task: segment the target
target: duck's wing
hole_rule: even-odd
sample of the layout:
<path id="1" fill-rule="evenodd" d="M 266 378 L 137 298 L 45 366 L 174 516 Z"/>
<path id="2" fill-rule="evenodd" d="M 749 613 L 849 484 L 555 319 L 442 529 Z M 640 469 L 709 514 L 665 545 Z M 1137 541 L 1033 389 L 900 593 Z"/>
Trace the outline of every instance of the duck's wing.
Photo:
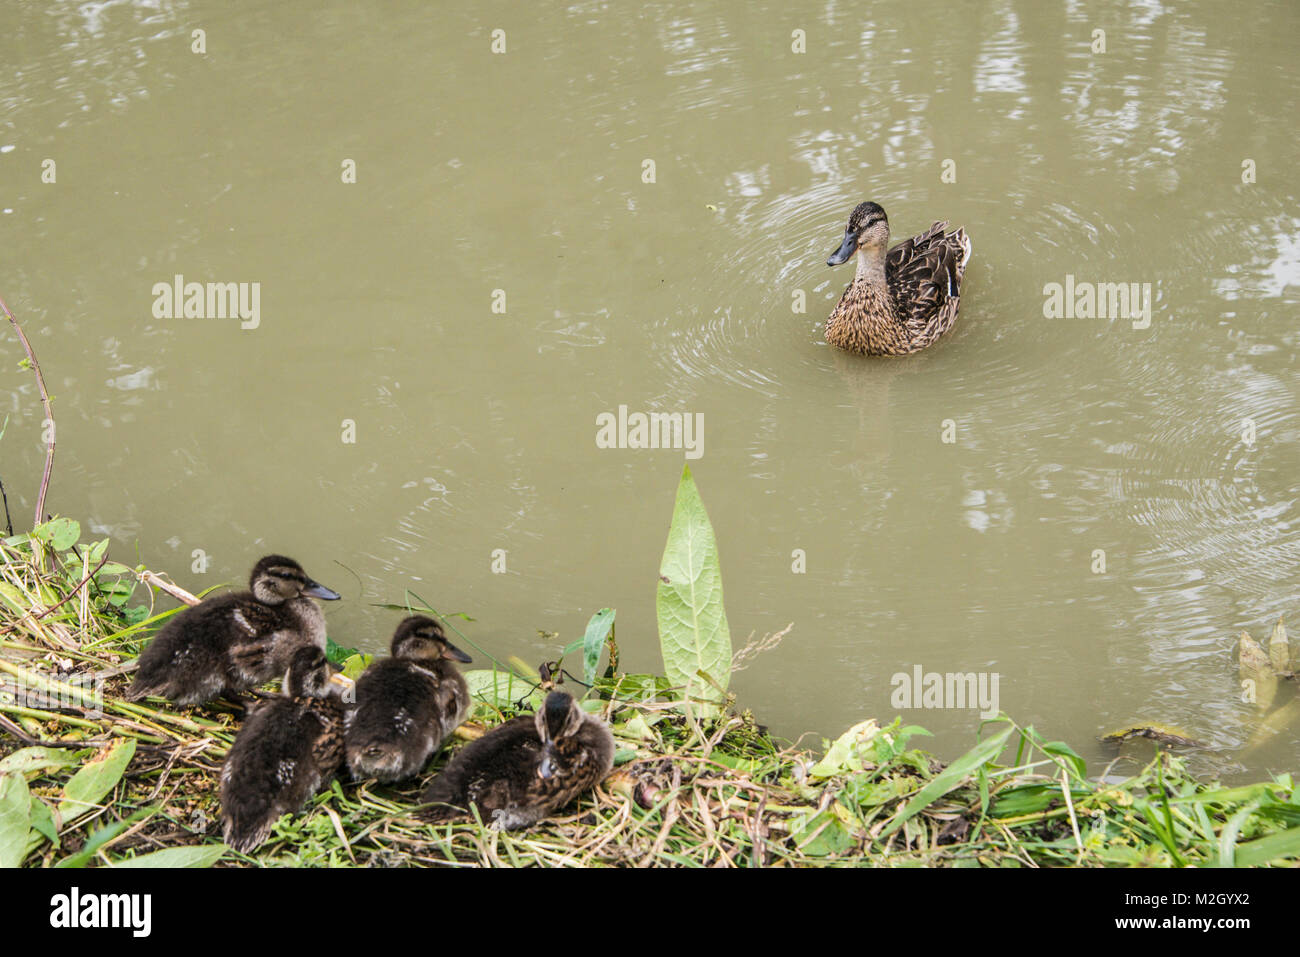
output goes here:
<path id="1" fill-rule="evenodd" d="M 912 337 L 914 351 L 928 345 L 948 330 L 955 321 L 959 305 L 960 285 L 970 253 L 970 243 L 962 229 L 946 234 L 947 222 L 935 222 L 926 232 L 896 245 L 887 255 L 887 279 L 898 315 L 902 318 Z"/>
<path id="2" fill-rule="evenodd" d="M 228 659 L 236 674 L 246 682 L 259 684 L 271 678 L 287 665 L 285 639 L 298 639 L 299 635 L 280 609 L 268 607 L 250 598 L 237 601 L 230 613 L 232 638 L 228 647 Z"/>
<path id="3" fill-rule="evenodd" d="M 241 597 L 233 603 L 230 615 L 235 629 L 242 637 L 244 641 L 255 641 L 270 638 L 283 627 L 284 619 L 278 610 L 262 604 L 251 598 Z"/>

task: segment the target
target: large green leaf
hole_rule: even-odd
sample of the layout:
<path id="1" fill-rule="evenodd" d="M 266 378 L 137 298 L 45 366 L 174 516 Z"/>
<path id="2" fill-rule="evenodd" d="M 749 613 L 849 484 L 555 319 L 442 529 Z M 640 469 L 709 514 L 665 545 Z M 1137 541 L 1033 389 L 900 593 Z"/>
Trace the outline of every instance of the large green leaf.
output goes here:
<path id="1" fill-rule="evenodd" d="M 584 682 L 590 686 L 594 681 L 603 647 L 615 620 L 615 609 L 603 608 L 594 614 L 588 623 L 583 641 L 584 659 Z"/>
<path id="2" fill-rule="evenodd" d="M 75 765 L 80 761 L 78 755 L 67 750 L 42 747 L 28 747 L 13 752 L 0 760 L 0 774 L 13 771 L 24 775 L 38 771 Z"/>
<path id="3" fill-rule="evenodd" d="M 25 778 L 20 773 L 7 773 L 0 776 L 0 868 L 11 868 L 19 866 L 26 855 L 31 816 L 31 798 Z"/>
<path id="4" fill-rule="evenodd" d="M 716 714 L 730 677 L 732 649 L 723 600 L 719 559 L 714 533 L 688 466 L 685 467 L 679 484 L 668 539 L 661 563 L 656 605 L 661 649 L 666 675 L 674 685 L 685 687 L 689 698 L 705 703 L 698 709 L 705 717 Z"/>
<path id="5" fill-rule="evenodd" d="M 215 845 L 199 845 L 169 848 L 114 862 L 111 866 L 115 868 L 205 868 L 210 867 L 230 849 L 224 843 Z"/>
<path id="6" fill-rule="evenodd" d="M 99 801 L 117 785 L 134 754 L 136 742 L 134 738 L 125 738 L 115 743 L 101 759 L 87 764 L 77 771 L 64 787 L 62 799 L 58 807 L 59 816 L 64 822 L 96 807 Z"/>

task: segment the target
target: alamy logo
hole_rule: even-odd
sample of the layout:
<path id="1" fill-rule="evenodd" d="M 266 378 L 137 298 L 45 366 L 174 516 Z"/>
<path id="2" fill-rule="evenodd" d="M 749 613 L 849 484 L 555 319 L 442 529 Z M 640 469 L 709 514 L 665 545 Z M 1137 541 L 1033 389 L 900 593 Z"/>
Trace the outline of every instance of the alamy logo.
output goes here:
<path id="1" fill-rule="evenodd" d="M 87 928 L 130 928 L 136 938 L 149 937 L 151 930 L 151 894 L 82 894 L 75 885 L 68 894 L 56 894 L 51 899 L 50 927 L 64 929 Z"/>
<path id="2" fill-rule="evenodd" d="M 74 674 L 61 681 L 50 681 L 35 685 L 6 675 L 0 677 L 0 703 L 15 704 L 21 707 L 47 709 L 51 707 L 81 709 L 92 719 L 103 717 L 101 692 L 103 680 L 93 675 L 85 674 Z"/>
<path id="3" fill-rule="evenodd" d="M 891 676 L 891 707 L 898 709 L 980 709 L 980 718 L 993 719 L 999 712 L 1000 673 L 948 673 L 924 672 L 922 666 L 918 664 L 913 666 L 912 673 L 900 672 Z"/>
<path id="4" fill-rule="evenodd" d="M 182 274 L 176 274 L 171 282 L 157 282 L 151 289 L 154 299 L 152 314 L 157 319 L 188 318 L 210 319 L 240 318 L 240 329 L 256 329 L 260 324 L 260 282 L 185 282 Z"/>
<path id="5" fill-rule="evenodd" d="M 683 449 L 687 459 L 699 459 L 703 454 L 703 436 L 704 428 L 703 413 L 628 412 L 627 405 L 619 405 L 617 414 L 603 411 L 596 416 L 596 444 L 598 448 L 643 449 Z"/>
<path id="6" fill-rule="evenodd" d="M 1152 283 L 1109 283 L 1077 282 L 1072 274 L 1067 274 L 1064 283 L 1050 282 L 1043 286 L 1044 299 L 1043 314 L 1045 318 L 1075 318 L 1130 319 L 1133 329 L 1145 329 L 1150 326 L 1153 300 Z"/>

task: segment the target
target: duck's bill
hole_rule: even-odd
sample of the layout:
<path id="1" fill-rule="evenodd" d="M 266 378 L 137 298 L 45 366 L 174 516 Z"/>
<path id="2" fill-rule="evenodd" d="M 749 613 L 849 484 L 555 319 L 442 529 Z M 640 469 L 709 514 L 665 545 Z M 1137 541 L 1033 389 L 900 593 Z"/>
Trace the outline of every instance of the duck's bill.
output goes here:
<path id="1" fill-rule="evenodd" d="M 839 249 L 828 258 L 827 265 L 832 266 L 841 265 L 853 256 L 857 247 L 858 233 L 846 230 L 845 237 Z"/>
<path id="2" fill-rule="evenodd" d="M 329 676 L 329 683 L 333 684 L 345 690 L 353 690 L 355 687 L 355 680 L 339 672 L 335 672 Z"/>
<path id="3" fill-rule="evenodd" d="M 302 593 L 304 595 L 325 600 L 337 600 L 341 598 L 340 594 L 316 582 L 310 581 Z"/>
<path id="4" fill-rule="evenodd" d="M 473 659 L 468 654 L 456 647 L 448 643 L 442 655 L 443 658 L 451 659 L 463 663 L 472 663 Z"/>

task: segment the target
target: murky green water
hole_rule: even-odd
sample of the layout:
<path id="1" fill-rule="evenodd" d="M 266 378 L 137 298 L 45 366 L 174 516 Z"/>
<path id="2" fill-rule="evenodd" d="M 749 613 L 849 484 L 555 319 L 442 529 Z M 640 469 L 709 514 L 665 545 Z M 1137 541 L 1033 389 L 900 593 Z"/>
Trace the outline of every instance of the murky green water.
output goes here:
<path id="1" fill-rule="evenodd" d="M 913 671 L 998 673 L 1000 707 L 1101 759 L 1094 734 L 1137 718 L 1177 724 L 1214 746 L 1205 760 L 1226 771 L 1295 768 L 1300 726 L 1248 751 L 1256 712 L 1242 701 L 1231 648 L 1243 627 L 1260 638 L 1280 613 L 1300 611 L 1300 429 L 1296 369 L 1300 267 L 1296 41 L 1300 12 L 1294 3 L 1048 4 L 733 3 L 648 6 L 475 4 L 13 3 L 3 6 L 0 144 L 0 292 L 26 323 L 57 399 L 58 449 L 50 510 L 81 518 L 194 589 L 243 576 L 260 553 L 284 550 L 349 599 L 328 609 L 335 638 L 382 649 L 397 616 L 373 606 L 412 588 L 442 608 L 474 615 L 464 632 L 489 652 L 540 661 L 555 647 L 537 629 L 575 638 L 595 608 L 616 605 L 625 667 L 657 670 L 653 589 L 683 451 L 598 448 L 595 419 L 605 411 L 702 414 L 703 452 L 692 464 L 721 542 L 728 612 L 737 641 L 795 623 L 791 636 L 734 678 L 740 700 L 784 734 L 833 734 L 863 716 L 893 717 L 891 675 Z M 856 360 L 825 347 L 819 328 L 852 271 L 825 267 L 852 205 L 868 197 L 885 205 L 898 239 L 943 218 L 967 226 L 975 244 L 956 329 L 932 350 L 904 361 Z M 41 463 L 39 403 L 7 333 L 1 475 L 17 520 L 27 522 Z M 184 280 L 260 284 L 259 321 L 155 317 L 155 288 Z M 1046 285 L 1149 283 L 1151 319 L 1045 318 Z M 907 710 L 949 756 L 974 740 L 974 710 Z M 205 576 L 188 571 L 196 548 L 212 557 Z M 206 30 L 206 54 L 191 53 L 193 29 Z"/>

